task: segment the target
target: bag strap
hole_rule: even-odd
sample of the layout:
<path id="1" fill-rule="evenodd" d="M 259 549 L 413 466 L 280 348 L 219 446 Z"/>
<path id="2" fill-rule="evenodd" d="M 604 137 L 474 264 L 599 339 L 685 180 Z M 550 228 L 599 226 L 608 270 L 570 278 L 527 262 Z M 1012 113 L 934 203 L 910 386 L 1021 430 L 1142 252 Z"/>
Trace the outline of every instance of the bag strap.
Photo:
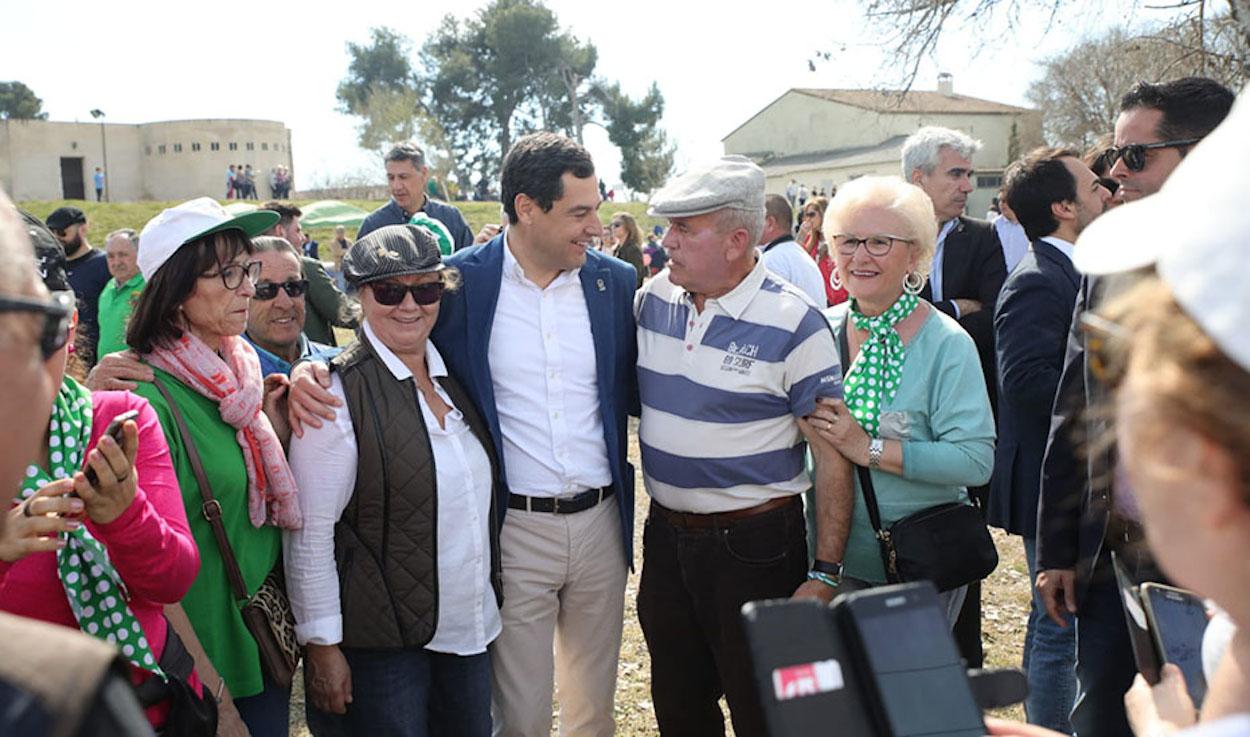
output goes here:
<path id="1" fill-rule="evenodd" d="M 879 540 L 882 533 L 882 527 L 878 505 L 870 470 L 864 466 L 856 464 L 856 469 L 870 522 Z M 843 377 L 845 377 L 850 368 L 850 354 L 848 337 L 847 333 L 850 316 L 848 311 L 846 319 L 836 333 L 837 343 L 840 355 Z"/>
<path id="2" fill-rule="evenodd" d="M 154 384 L 166 402 L 178 428 L 198 485 L 200 494 L 203 500 L 201 511 L 205 519 L 209 522 L 221 554 L 229 584 L 239 602 L 246 601 L 249 597 L 242 573 L 221 520 L 221 505 L 215 498 L 203 466 L 202 460 L 180 409 L 160 379 L 154 376 Z"/>

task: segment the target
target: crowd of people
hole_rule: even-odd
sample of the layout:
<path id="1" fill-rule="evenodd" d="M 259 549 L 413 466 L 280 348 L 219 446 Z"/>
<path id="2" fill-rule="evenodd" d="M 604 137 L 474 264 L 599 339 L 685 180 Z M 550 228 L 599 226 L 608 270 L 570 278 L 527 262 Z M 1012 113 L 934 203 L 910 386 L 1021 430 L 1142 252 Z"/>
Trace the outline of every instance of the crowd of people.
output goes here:
<path id="1" fill-rule="evenodd" d="M 881 551 L 894 527 L 936 508 L 967 511 L 943 539 L 939 600 L 968 667 L 983 665 L 980 579 L 967 557 L 993 526 L 1020 537 L 1034 590 L 1021 664 L 1029 683 L 1025 724 L 986 720 L 995 735 L 1250 734 L 1250 611 L 1249 348 L 1244 337 L 1247 214 L 1235 185 L 1211 187 L 1248 149 L 1239 142 L 1250 108 L 1213 80 L 1186 78 L 1129 90 L 1108 146 L 1092 155 L 1061 147 L 1032 150 L 1008 167 L 992 223 L 965 215 L 979 142 L 962 131 L 924 126 L 903 143 L 899 176 L 866 176 L 817 192 L 791 181 L 784 194 L 766 195 L 764 170 L 736 155 L 694 166 L 651 195 L 649 214 L 668 223 L 647 233 L 628 211 L 600 215 L 605 196 L 590 153 L 574 140 L 544 131 L 519 138 L 502 162 L 502 221 L 473 232 L 457 208 L 433 198 L 423 150 L 404 142 L 384 157 L 390 201 L 367 216 L 353 239 L 336 229 L 331 270 L 306 252 L 300 209 L 280 198 L 236 216 L 208 197 L 183 202 L 92 247 L 85 213 L 63 206 L 41 221 L 0 197 L 0 412 L 14 424 L 0 470 L 14 497 L 0 518 L 0 729 L 6 734 L 288 735 L 293 670 L 302 659 L 306 720 L 312 735 L 540 735 L 561 734 L 613 735 L 627 577 L 634 563 L 635 469 L 628 459 L 633 416 L 648 502 L 636 608 L 649 655 L 651 698 L 660 735 L 724 735 L 726 713 L 739 736 L 768 734 L 740 614 L 745 602 L 788 597 L 830 603 L 838 594 L 901 580 L 897 561 Z M 1172 582 L 1213 600 L 1232 635 L 1212 644 L 1208 694 L 1199 712 L 1174 666 L 1152 687 L 1137 674 L 1110 554 L 1139 582 Z M 231 167 L 226 198 L 256 197 L 251 167 Z M 338 347 L 333 327 L 356 329 L 351 343 Z"/>
<path id="2" fill-rule="evenodd" d="M 260 199 L 256 183 L 256 172 L 251 164 L 232 164 L 227 167 L 225 199 L 229 200 Z M 294 180 L 286 165 L 278 165 L 270 169 L 268 181 L 272 198 L 283 200 L 290 197 Z"/>

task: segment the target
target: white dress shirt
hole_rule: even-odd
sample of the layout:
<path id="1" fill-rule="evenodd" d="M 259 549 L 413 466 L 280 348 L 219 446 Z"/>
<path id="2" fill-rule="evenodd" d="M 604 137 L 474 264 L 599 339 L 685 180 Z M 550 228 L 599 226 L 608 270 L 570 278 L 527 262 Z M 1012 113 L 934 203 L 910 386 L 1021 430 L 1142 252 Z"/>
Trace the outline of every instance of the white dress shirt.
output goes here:
<path id="1" fill-rule="evenodd" d="M 1071 261 L 1074 249 L 1074 244 L 1053 236 L 1045 236 L 1039 239 L 1053 246 L 1065 255 Z"/>
<path id="2" fill-rule="evenodd" d="M 511 250 L 505 230 L 501 286 L 492 324 L 488 353 L 503 445 L 502 453 L 509 487 L 518 494 L 540 497 L 563 497 L 612 484 L 600 409 L 594 343 L 579 270 L 563 271 L 543 290 L 527 278 Z"/>
<path id="3" fill-rule="evenodd" d="M 1000 216 L 992 222 L 998 235 L 1006 264 L 1007 273 L 1011 273 L 1019 262 L 1028 251 L 1030 242 L 1021 224 L 1012 221 L 1006 217 Z"/>
<path id="4" fill-rule="evenodd" d="M 435 390 L 452 411 L 445 416 L 442 428 L 421 392 L 416 392 L 435 461 L 437 492 L 437 536 L 438 614 L 436 631 L 425 649 L 459 655 L 481 654 L 501 630 L 500 616 L 491 582 L 490 520 L 491 472 L 487 454 L 446 392 L 435 380 Z M 300 643 L 336 644 L 342 641 L 342 615 L 338 576 L 334 555 L 334 528 L 354 493 L 358 452 L 350 413 L 344 409 L 320 428 L 306 427 L 302 438 L 292 436 L 289 460 L 298 488 L 304 527 L 283 533 L 288 592 L 296 622 L 296 636 Z M 366 320 L 362 326 L 374 349 L 396 380 L 407 380 L 413 373 L 379 340 Z M 445 364 L 433 343 L 426 341 L 426 363 L 431 379 L 448 376 Z M 340 375 L 334 373 L 330 392 L 343 402 L 346 398 Z"/>

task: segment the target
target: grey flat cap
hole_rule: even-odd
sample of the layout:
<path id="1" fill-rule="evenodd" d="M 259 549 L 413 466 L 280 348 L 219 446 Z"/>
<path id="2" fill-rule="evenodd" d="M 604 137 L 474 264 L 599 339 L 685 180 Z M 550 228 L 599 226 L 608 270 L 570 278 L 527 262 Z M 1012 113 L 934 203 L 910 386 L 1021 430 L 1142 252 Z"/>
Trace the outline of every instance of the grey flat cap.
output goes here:
<path id="1" fill-rule="evenodd" d="M 765 200 L 765 177 L 762 169 L 745 156 L 731 155 L 691 169 L 674 179 L 652 196 L 648 213 L 653 216 L 670 218 L 693 216 L 724 209 L 763 211 Z"/>
<path id="2" fill-rule="evenodd" d="M 357 286 L 385 278 L 426 273 L 442 270 L 444 266 L 436 237 L 427 228 L 417 225 L 406 224 L 386 226 L 373 231 L 355 243 L 343 259 L 344 275 L 348 282 Z"/>

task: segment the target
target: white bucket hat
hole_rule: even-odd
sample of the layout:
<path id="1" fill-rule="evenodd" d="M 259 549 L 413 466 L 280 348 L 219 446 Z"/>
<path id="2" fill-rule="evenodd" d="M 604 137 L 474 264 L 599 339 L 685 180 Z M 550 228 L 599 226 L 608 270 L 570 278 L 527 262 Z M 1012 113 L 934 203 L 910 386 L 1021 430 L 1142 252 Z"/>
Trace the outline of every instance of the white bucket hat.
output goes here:
<path id="1" fill-rule="evenodd" d="M 154 275 L 182 245 L 213 233 L 233 229 L 240 230 L 249 238 L 262 234 L 274 226 L 281 217 L 274 211 L 258 210 L 233 216 L 211 197 L 201 197 L 164 210 L 145 225 L 139 237 L 138 265 L 145 280 L 150 281 Z"/>
<path id="2" fill-rule="evenodd" d="M 1074 264 L 1084 273 L 1094 275 L 1117 273 L 1154 265 L 1160 278 L 1167 284 L 1184 310 L 1230 358 L 1250 372 L 1250 235 L 1250 145 L 1245 138 L 1250 129 L 1250 87 L 1245 88 L 1225 121 L 1196 146 L 1173 172 L 1158 193 L 1114 209 L 1091 223 L 1079 237 L 1074 252 Z"/>

